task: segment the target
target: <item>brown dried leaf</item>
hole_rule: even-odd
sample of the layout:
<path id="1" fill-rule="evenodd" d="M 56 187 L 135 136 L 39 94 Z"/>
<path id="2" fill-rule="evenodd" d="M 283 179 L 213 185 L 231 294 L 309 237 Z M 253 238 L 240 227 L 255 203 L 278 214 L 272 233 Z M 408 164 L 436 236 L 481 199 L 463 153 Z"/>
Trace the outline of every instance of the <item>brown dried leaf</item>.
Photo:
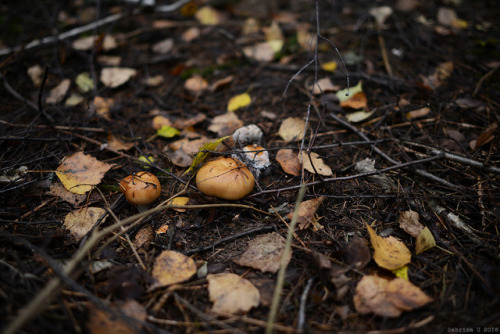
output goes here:
<path id="1" fill-rule="evenodd" d="M 98 96 L 97 95 L 94 99 L 94 105 L 96 109 L 96 114 L 101 117 L 107 120 L 111 120 L 110 114 L 110 110 L 114 103 L 114 99 L 112 98 L 105 98 Z"/>
<path id="2" fill-rule="evenodd" d="M 419 215 L 417 212 L 409 210 L 410 211 L 407 211 L 401 212 L 398 221 L 399 225 L 403 230 L 409 234 L 414 237 L 418 237 L 418 236 L 424 228 L 424 227 L 419 221 Z"/>
<path id="3" fill-rule="evenodd" d="M 196 115 L 188 118 L 184 118 L 178 119 L 173 123 L 173 126 L 178 129 L 185 129 L 189 127 L 191 127 L 205 120 L 207 116 L 203 113 L 197 113 Z M 198 138 L 201 135 L 197 134 Z"/>
<path id="4" fill-rule="evenodd" d="M 365 224 L 369 233 L 372 246 L 374 249 L 374 253 L 373 257 L 376 263 L 381 267 L 390 270 L 395 270 L 411 262 L 411 254 L 408 248 L 402 242 L 391 236 L 385 238 L 378 236 L 372 228 L 367 224 Z"/>
<path id="5" fill-rule="evenodd" d="M 60 166 L 56 170 L 56 174 L 68 191 L 78 194 L 83 194 L 92 189 L 93 186 L 99 184 L 107 171 L 111 168 L 111 165 L 99 161 L 89 155 L 86 155 L 82 152 L 78 152 L 64 159 Z"/>
<path id="6" fill-rule="evenodd" d="M 101 309 L 93 307 L 90 308 L 90 312 L 89 319 L 87 323 L 87 328 L 91 334 L 107 334 L 111 333 L 130 334 L 134 334 L 140 332 L 142 325 L 139 323 L 146 320 L 147 314 L 146 309 L 140 304 L 134 300 L 128 300 L 123 303 L 115 303 L 113 308 L 123 313 L 127 316 L 139 320 L 135 322 L 131 322 L 122 318 L 118 318 L 114 315 Z M 133 323 L 134 326 L 129 325 Z"/>
<path id="7" fill-rule="evenodd" d="M 249 311 L 250 309 L 259 305 L 260 295 L 258 290 L 250 281 L 235 274 L 229 273 L 222 273 L 220 274 L 210 274 L 207 276 L 208 284 L 208 289 L 210 301 L 214 303 L 212 307 L 212 311 L 215 312 L 235 314 Z"/>
<path id="8" fill-rule="evenodd" d="M 99 220 L 106 212 L 104 209 L 96 207 L 85 207 L 80 209 L 73 211 L 67 214 L 63 225 L 71 234 L 74 238 L 76 242 L 80 241 L 94 226 Z"/>
<path id="9" fill-rule="evenodd" d="M 154 117 L 152 121 L 152 125 L 153 129 L 157 130 L 162 128 L 164 126 L 172 126 L 172 122 L 167 117 L 160 115 L 158 115 Z"/>
<path id="10" fill-rule="evenodd" d="M 498 126 L 497 123 L 493 123 L 482 133 L 479 136 L 475 141 L 473 147 L 471 148 L 475 150 L 478 148 L 493 140 L 494 136 L 494 133 Z"/>
<path id="11" fill-rule="evenodd" d="M 152 277 L 156 280 L 149 289 L 152 290 L 161 287 L 183 282 L 188 280 L 196 273 L 197 269 L 196 265 L 193 259 L 175 251 L 165 250 L 156 259 L 152 273 Z"/>
<path id="12" fill-rule="evenodd" d="M 356 310 L 362 314 L 374 313 L 377 315 L 385 317 L 397 317 L 403 313 L 401 309 L 395 306 L 392 302 L 388 300 L 385 291 L 390 281 L 380 277 L 372 275 L 365 275 L 357 285 L 355 294 L 353 299 Z"/>
<path id="13" fill-rule="evenodd" d="M 433 299 L 425 294 L 421 289 L 414 285 L 410 282 L 404 279 L 400 278 L 395 278 L 389 282 L 385 289 L 385 293 L 388 300 L 401 310 L 408 311 L 421 307 L 432 301 Z"/>
<path id="14" fill-rule="evenodd" d="M 301 175 L 301 164 L 299 160 L 298 155 L 291 149 L 282 149 L 277 152 L 276 159 L 285 172 L 292 175 L 297 176 Z"/>
<path id="15" fill-rule="evenodd" d="M 234 112 L 227 112 L 227 113 L 214 117 L 211 123 L 207 130 L 217 133 L 217 137 L 222 137 L 233 134 L 235 130 L 243 126 L 243 123 Z"/>
<path id="16" fill-rule="evenodd" d="M 153 241 L 154 237 L 154 230 L 150 223 L 139 229 L 134 238 L 133 244 L 135 248 L 139 249 L 142 248 L 146 249 L 148 248 L 151 241 Z"/>
<path id="17" fill-rule="evenodd" d="M 353 266 L 358 269 L 364 268 L 371 260 L 371 252 L 368 246 L 368 241 L 360 237 L 355 236 L 346 246 L 343 250 L 343 258 L 345 263 Z"/>
<path id="18" fill-rule="evenodd" d="M 86 194 L 81 194 L 81 195 L 70 192 L 60 183 L 54 183 L 50 185 L 50 188 L 47 194 L 59 197 L 62 200 L 72 204 L 74 208 L 75 207 L 76 207 L 84 202 L 87 198 Z"/>
<path id="19" fill-rule="evenodd" d="M 305 169 L 311 173 L 317 173 L 324 176 L 332 176 L 333 172 L 329 166 L 325 164 L 323 160 L 319 156 L 317 153 L 313 152 L 310 153 L 310 158 L 303 150 L 298 158 L 299 158 L 299 162 L 303 164 L 304 169 Z"/>
<path id="20" fill-rule="evenodd" d="M 240 258 L 234 261 L 241 266 L 246 266 L 266 272 L 276 273 L 279 270 L 285 246 L 285 239 L 277 233 L 274 232 L 269 234 L 257 237 L 249 242 L 247 248 Z M 287 265 L 291 258 L 291 253 L 289 253 L 286 261 Z"/>
<path id="21" fill-rule="evenodd" d="M 188 79 L 187 79 L 184 85 L 184 88 L 190 92 L 194 94 L 198 94 L 207 89 L 209 85 L 207 81 L 202 77 L 198 75 L 195 75 Z"/>
<path id="22" fill-rule="evenodd" d="M 317 210 L 321 204 L 325 199 L 325 197 L 320 197 L 306 201 L 304 201 L 299 205 L 298 220 L 298 225 L 301 230 L 306 228 L 315 221 L 314 215 L 315 215 Z M 292 219 L 294 212 L 290 212 L 287 217 L 290 219 Z"/>
<path id="23" fill-rule="evenodd" d="M 289 142 L 293 140 L 301 140 L 304 135 L 304 130 L 305 122 L 302 118 L 296 117 L 289 117 L 283 121 L 281 125 L 279 130 L 279 134 L 285 142 Z"/>
<path id="24" fill-rule="evenodd" d="M 130 80 L 134 76 L 135 76 L 137 72 L 135 69 L 129 68 L 112 67 L 110 68 L 103 68 L 101 72 L 100 80 L 104 83 L 105 86 L 111 88 L 115 88 L 120 86 Z"/>
<path id="25" fill-rule="evenodd" d="M 54 88 L 50 91 L 49 95 L 46 99 L 45 102 L 48 104 L 55 104 L 60 102 L 64 97 L 68 91 L 71 84 L 71 80 L 69 79 L 64 79 Z"/>
<path id="26" fill-rule="evenodd" d="M 120 150 L 124 150 L 125 151 L 131 149 L 134 145 L 134 143 L 130 142 L 125 142 L 116 137 L 110 133 L 108 136 L 108 140 L 107 145 L 108 143 L 108 148 L 118 151 Z"/>
<path id="27" fill-rule="evenodd" d="M 428 107 L 424 107 L 419 109 L 413 110 L 411 111 L 406 114 L 406 117 L 410 119 L 414 119 L 427 116 L 430 112 L 432 110 Z"/>
<path id="28" fill-rule="evenodd" d="M 367 108 L 367 100 L 366 96 L 364 92 L 358 92 L 350 97 L 350 98 L 344 101 L 341 101 L 340 104 L 342 108 L 347 108 L 358 109 Z"/>

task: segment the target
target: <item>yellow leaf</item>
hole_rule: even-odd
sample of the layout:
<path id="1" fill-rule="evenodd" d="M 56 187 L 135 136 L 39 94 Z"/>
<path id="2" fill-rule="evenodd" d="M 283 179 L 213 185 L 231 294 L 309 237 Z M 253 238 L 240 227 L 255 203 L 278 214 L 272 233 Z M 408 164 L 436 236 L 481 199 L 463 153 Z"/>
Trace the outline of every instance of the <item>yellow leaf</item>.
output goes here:
<path id="1" fill-rule="evenodd" d="M 185 173 L 187 173 L 195 169 L 198 165 L 202 163 L 208 158 L 211 153 L 208 151 L 216 151 L 220 144 L 226 139 L 230 137 L 231 136 L 226 136 L 211 142 L 207 143 L 200 147 L 200 148 L 196 156 L 193 160 L 193 163 Z"/>
<path id="2" fill-rule="evenodd" d="M 227 107 L 227 111 L 232 112 L 233 112 L 243 107 L 244 107 L 248 106 L 251 102 L 251 98 L 249 94 L 247 93 L 242 93 L 244 94 L 237 95 L 231 98 L 228 103 Z"/>
<path id="3" fill-rule="evenodd" d="M 148 156 L 141 155 L 138 159 L 139 161 L 144 162 L 143 168 L 150 168 L 149 166 L 154 163 L 154 157 L 152 156 Z"/>
<path id="4" fill-rule="evenodd" d="M 334 72 L 338 65 L 335 61 L 332 61 L 322 64 L 321 68 L 325 71 Z"/>
<path id="5" fill-rule="evenodd" d="M 373 258 L 380 267 L 390 270 L 394 270 L 404 266 L 411 262 L 411 254 L 408 248 L 403 243 L 392 236 L 385 238 L 378 236 L 374 230 L 367 224 L 365 224 L 369 233 L 372 246 L 374 249 L 374 253 Z"/>
<path id="6" fill-rule="evenodd" d="M 341 103 L 345 101 L 350 99 L 350 98 L 358 93 L 363 92 L 362 87 L 362 81 L 358 81 L 360 82 L 355 86 L 348 89 L 339 90 L 336 94 L 336 95 Z"/>
<path id="7" fill-rule="evenodd" d="M 393 270 L 394 275 L 397 277 L 407 280 L 409 279 L 408 276 L 408 266 L 404 266 L 395 270 Z"/>
<path id="8" fill-rule="evenodd" d="M 157 135 L 166 138 L 171 138 L 179 134 L 180 132 L 179 130 L 171 126 L 165 125 L 158 129 L 157 131 Z"/>
<path id="9" fill-rule="evenodd" d="M 204 6 L 206 7 L 199 8 L 197 12 L 195 13 L 195 17 L 201 24 L 208 25 L 216 25 L 220 23 L 221 18 L 221 14 L 215 10 L 215 9 L 209 6 Z"/>
<path id="10" fill-rule="evenodd" d="M 196 273 L 197 269 L 196 265 L 193 259 L 175 251 L 165 250 L 156 258 L 152 273 L 152 277 L 156 280 L 150 288 L 151 290 L 169 285 L 183 282 L 188 280 Z"/>
<path id="11" fill-rule="evenodd" d="M 77 194 L 83 194 L 92 189 L 93 186 L 99 184 L 104 175 L 111 167 L 111 165 L 101 162 L 89 155 L 85 155 L 83 152 L 78 152 L 64 159 L 61 164 L 56 170 L 56 174 L 63 184 L 66 189 L 71 192 Z"/>
<path id="12" fill-rule="evenodd" d="M 427 250 L 436 246 L 435 240 L 431 232 L 426 226 L 418 236 L 416 242 L 416 254 L 419 254 Z"/>

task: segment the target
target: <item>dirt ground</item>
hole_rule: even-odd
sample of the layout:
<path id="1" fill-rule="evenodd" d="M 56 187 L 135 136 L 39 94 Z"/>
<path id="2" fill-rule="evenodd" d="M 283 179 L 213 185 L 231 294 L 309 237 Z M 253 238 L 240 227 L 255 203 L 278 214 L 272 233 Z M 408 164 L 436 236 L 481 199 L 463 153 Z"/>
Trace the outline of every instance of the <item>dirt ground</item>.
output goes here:
<path id="1" fill-rule="evenodd" d="M 280 333 L 325 333 L 348 332 L 401 333 L 500 332 L 500 130 L 500 7 L 496 0 L 418 1 L 319 1 L 317 13 L 314 1 L 194 1 L 166 11 L 118 1 L 103 1 L 100 8 L 92 1 L 33 1 L 0 3 L 0 180 L 0 326 L 7 333 L 100 333 L 105 331 L 195 333 L 264 333 L 278 274 L 236 264 L 254 238 L 276 232 L 285 240 L 301 183 L 307 185 L 303 201 L 321 198 L 321 204 L 306 223 L 300 223 L 292 239 L 292 255 L 286 269 L 273 330 Z M 264 134 L 261 144 L 269 151 L 271 165 L 251 194 L 240 200 L 228 201 L 200 194 L 192 177 L 175 157 L 174 141 L 206 137 L 213 141 L 229 133 L 212 131 L 213 119 L 226 113 L 229 99 L 245 92 L 251 96 L 251 103 L 234 111 L 242 125 L 257 124 Z M 127 175 L 146 169 L 136 158 L 152 155 L 154 163 L 147 169 L 160 178 L 162 193 L 156 205 L 181 191 L 193 206 L 182 212 L 170 209 L 149 211 L 141 220 L 129 220 L 125 230 L 111 229 L 87 248 L 93 232 L 77 240 L 64 223 L 69 212 L 88 207 L 107 209 L 107 220 L 98 221 L 94 231 L 101 231 L 138 213 L 138 209 L 126 202 L 117 183 Z M 406 304 L 395 317 L 383 313 L 387 299 L 366 312 L 354 300 L 361 297 L 360 280 L 376 276 L 392 282 L 398 274 L 376 262 L 367 224 L 380 236 L 396 238 L 411 251 L 407 280 L 433 300 L 419 307 Z M 258 305 L 247 311 L 216 315 L 206 274 L 234 273 L 254 284 L 260 294 Z M 305 170 L 296 176 L 284 171 L 277 158 L 279 149 L 300 150 L 301 140 L 285 141 L 280 133 L 281 124 L 290 117 L 307 118 L 310 124 L 304 143 L 331 168 L 332 174 L 321 175 Z M 91 192 L 76 198 L 67 198 L 55 171 L 64 159 L 80 151 L 111 166 Z M 152 289 L 157 258 L 167 249 L 191 257 L 199 274 L 176 284 Z M 273 21 L 281 29 L 283 47 L 269 59 L 259 61 L 242 50 L 265 41 Z M 421 227 L 427 227 L 437 246 L 416 254 L 417 239 L 400 225 L 403 214 L 416 211 Z M 115 88 L 99 79 L 111 55 L 122 68 L 135 69 L 133 77 Z M 366 103 L 354 109 L 341 103 L 335 91 L 347 88 L 346 69 L 351 89 L 361 80 Z M 181 132 L 170 138 L 157 136 L 151 122 L 155 116 L 163 116 Z M 214 25 L 204 25 L 192 14 L 209 5 L 223 17 Z M 317 54 L 301 42 L 297 31 L 305 28 L 315 38 L 317 22 L 321 28 Z M 44 39 L 115 15 L 111 22 L 56 40 Z M 328 77 L 333 87 L 311 96 L 313 82 Z M 386 5 L 393 12 L 378 24 L 369 11 Z M 368 158 L 380 172 L 362 176 L 358 163 Z M 87 49 L 76 49 L 74 40 L 93 35 L 99 40 Z M 194 76 L 213 86 L 203 89 L 188 89 L 186 82 Z M 66 78 L 70 88 L 52 101 L 46 100 Z M 250 17 L 261 26 L 255 33 L 243 33 Z M 131 146 L 115 149 L 109 144 L 111 135 Z M 96 107 L 96 97 L 112 100 L 105 111 Z M 85 91 L 79 79 L 82 72 L 94 86 Z M 333 60 L 339 65 L 332 73 L 321 66 Z M 38 84 L 27 72 L 39 64 Z M 117 43 L 108 49 L 102 41 L 112 35 Z M 222 78 L 228 81 L 214 88 L 213 83 Z M 163 52 L 154 48 L 167 39 Z M 350 118 L 361 109 L 360 119 Z M 137 240 L 144 235 L 146 242 L 139 245 Z M 158 1 L 157 7 L 171 2 Z"/>

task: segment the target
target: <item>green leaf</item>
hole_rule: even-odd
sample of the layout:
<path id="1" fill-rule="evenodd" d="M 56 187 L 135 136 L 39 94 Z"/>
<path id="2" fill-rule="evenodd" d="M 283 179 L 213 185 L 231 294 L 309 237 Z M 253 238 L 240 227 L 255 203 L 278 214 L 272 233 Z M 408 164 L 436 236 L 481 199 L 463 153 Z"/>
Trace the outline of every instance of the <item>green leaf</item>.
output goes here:
<path id="1" fill-rule="evenodd" d="M 171 138 L 181 133 L 180 132 L 178 129 L 167 125 L 163 125 L 160 129 L 157 130 L 157 135 L 166 138 Z"/>
<path id="2" fill-rule="evenodd" d="M 198 165 L 202 163 L 209 157 L 211 153 L 208 151 L 217 151 L 221 144 L 224 140 L 230 137 L 231 136 L 226 136 L 211 142 L 207 143 L 200 147 L 198 152 L 196 156 L 193 160 L 193 163 L 185 173 L 189 173 L 189 172 L 194 170 Z"/>

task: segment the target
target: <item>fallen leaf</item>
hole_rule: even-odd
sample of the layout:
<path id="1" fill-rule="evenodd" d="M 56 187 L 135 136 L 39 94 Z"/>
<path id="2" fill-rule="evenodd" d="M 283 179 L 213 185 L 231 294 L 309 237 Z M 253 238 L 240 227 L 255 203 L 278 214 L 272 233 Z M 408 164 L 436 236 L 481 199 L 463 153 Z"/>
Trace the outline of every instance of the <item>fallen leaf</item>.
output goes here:
<path id="1" fill-rule="evenodd" d="M 301 169 L 302 165 L 299 160 L 298 155 L 291 149 L 282 149 L 277 152 L 276 159 L 284 171 L 289 174 L 296 176 L 299 176 L 301 173 Z"/>
<path id="2" fill-rule="evenodd" d="M 202 122 L 207 118 L 206 114 L 202 113 L 197 113 L 196 115 L 186 118 L 182 118 L 175 120 L 173 126 L 179 129 L 183 129 L 194 126 L 195 125 Z M 194 134 L 198 137 L 200 137 L 200 135 L 198 134 Z"/>
<path id="3" fill-rule="evenodd" d="M 392 271 L 395 276 L 406 280 L 409 280 L 408 273 L 408 266 L 406 265 L 404 266 L 399 268 Z"/>
<path id="4" fill-rule="evenodd" d="M 349 241 L 342 251 L 343 257 L 346 264 L 353 266 L 358 269 L 363 269 L 371 260 L 371 252 L 368 246 L 368 241 L 360 237 L 356 236 Z"/>
<path id="5" fill-rule="evenodd" d="M 107 120 L 111 120 L 110 114 L 110 110 L 114 103 L 114 99 L 112 98 L 105 98 L 98 96 L 97 95 L 94 99 L 94 105 L 96 109 L 96 114 L 101 117 Z"/>
<path id="6" fill-rule="evenodd" d="M 49 191 L 46 193 L 49 195 L 56 196 L 60 198 L 60 199 L 69 203 L 73 205 L 73 207 L 76 207 L 83 203 L 87 198 L 86 194 L 81 194 L 81 195 L 70 192 L 60 183 L 57 182 L 50 185 Z"/>
<path id="7" fill-rule="evenodd" d="M 375 7 L 370 10 L 370 15 L 373 16 L 376 22 L 379 26 L 382 26 L 385 22 L 387 18 L 391 15 L 393 11 L 391 7 L 389 6 L 382 6 L 378 7 Z"/>
<path id="8" fill-rule="evenodd" d="M 75 92 L 74 92 L 70 94 L 70 96 L 66 99 L 65 104 L 65 106 L 69 107 L 73 107 L 81 103 L 85 100 L 83 96 Z"/>
<path id="9" fill-rule="evenodd" d="M 216 25 L 220 23 L 223 17 L 223 15 L 212 7 L 208 6 L 204 6 L 204 7 L 199 8 L 196 12 L 194 16 L 201 24 L 206 25 Z"/>
<path id="10" fill-rule="evenodd" d="M 246 266 L 266 272 L 276 273 L 280 267 L 285 247 L 285 240 L 282 236 L 275 232 L 269 234 L 257 237 L 249 242 L 245 251 L 239 259 L 235 260 L 236 263 L 242 266 Z M 290 260 L 292 255 L 290 251 L 286 260 L 287 265 Z"/>
<path id="11" fill-rule="evenodd" d="M 213 141 L 209 142 L 200 147 L 198 152 L 194 159 L 193 158 L 193 162 L 190 167 L 185 173 L 187 173 L 193 170 L 199 165 L 205 161 L 210 155 L 211 154 L 210 152 L 216 151 L 220 146 L 224 140 L 230 137 L 231 136 L 226 136 Z"/>
<path id="12" fill-rule="evenodd" d="M 413 110 L 411 111 L 406 114 L 406 117 L 410 119 L 414 119 L 427 116 L 430 112 L 432 110 L 428 107 L 424 107 L 419 109 Z"/>
<path id="13" fill-rule="evenodd" d="M 260 31 L 260 27 L 258 22 L 255 18 L 251 17 L 248 17 L 243 24 L 242 30 L 242 34 L 244 35 L 248 35 L 257 33 Z"/>
<path id="14" fill-rule="evenodd" d="M 151 50 L 155 53 L 163 55 L 167 54 L 172 50 L 174 46 L 174 42 L 173 38 L 168 38 L 154 44 Z"/>
<path id="15" fill-rule="evenodd" d="M 471 146 L 472 149 L 475 150 L 483 146 L 494 139 L 495 135 L 494 134 L 498 126 L 497 123 L 492 123 L 485 131 L 481 133 Z"/>
<path id="16" fill-rule="evenodd" d="M 78 88 L 81 93 L 87 93 L 93 89 L 95 88 L 94 82 L 93 81 L 89 74 L 90 73 L 84 72 L 79 74 L 78 75 L 75 80 L 75 82 Z"/>
<path id="17" fill-rule="evenodd" d="M 85 207 L 71 212 L 66 215 L 63 225 L 65 229 L 69 230 L 71 234 L 74 238 L 76 242 L 79 242 L 95 225 L 99 220 L 107 211 L 104 209 L 96 207 Z"/>
<path id="18" fill-rule="evenodd" d="M 163 75 L 159 74 L 157 75 L 151 76 L 147 78 L 144 82 L 145 85 L 149 87 L 157 87 L 164 83 L 165 79 Z"/>
<path id="19" fill-rule="evenodd" d="M 229 101 L 227 107 L 227 111 L 229 112 L 233 112 L 241 108 L 248 106 L 251 102 L 251 98 L 249 94 L 247 93 L 242 93 L 244 94 L 237 95 L 232 97 Z"/>
<path id="20" fill-rule="evenodd" d="M 91 334 L 107 334 L 111 333 L 132 334 L 141 332 L 142 327 L 141 322 L 145 321 L 147 316 L 147 311 L 143 306 L 134 300 L 128 300 L 125 302 L 116 302 L 112 305 L 112 309 L 124 314 L 129 317 L 138 321 L 133 321 L 119 317 L 117 317 L 107 311 L 95 307 L 91 307 L 88 321 L 87 322 L 87 328 Z"/>
<path id="21" fill-rule="evenodd" d="M 439 63 L 432 74 L 426 77 L 420 76 L 424 85 L 428 87 L 429 89 L 433 90 L 443 85 L 446 79 L 450 76 L 452 72 L 454 67 L 454 62 L 450 61 Z"/>
<path id="22" fill-rule="evenodd" d="M 101 162 L 94 158 L 81 152 L 78 152 L 65 158 L 56 170 L 56 174 L 68 191 L 78 194 L 83 194 L 92 189 L 93 186 L 99 184 L 104 175 L 112 166 Z"/>
<path id="23" fill-rule="evenodd" d="M 181 34 L 181 38 L 184 42 L 188 43 L 200 37 L 201 32 L 199 28 L 197 27 L 190 27 Z"/>
<path id="24" fill-rule="evenodd" d="M 202 77 L 198 75 L 195 75 L 185 81 L 184 87 L 185 89 L 192 93 L 200 93 L 208 88 L 208 82 Z"/>
<path id="25" fill-rule="evenodd" d="M 343 108 L 359 109 L 368 107 L 367 106 L 367 100 L 366 96 L 364 92 L 358 92 L 354 94 L 353 95 L 352 93 L 350 98 L 340 102 L 340 106 Z M 370 116 L 366 117 L 367 118 Z"/>
<path id="26" fill-rule="evenodd" d="M 236 314 L 249 311 L 250 309 L 259 305 L 260 295 L 258 290 L 250 281 L 235 274 L 229 273 L 222 273 L 218 274 L 211 274 L 207 275 L 209 298 L 213 302 L 212 311 L 216 313 L 223 313 Z"/>
<path id="27" fill-rule="evenodd" d="M 298 209 L 298 225 L 301 230 L 307 228 L 310 224 L 314 222 L 315 218 L 314 217 L 321 203 L 325 200 L 324 196 L 301 202 Z M 294 214 L 293 210 L 287 216 L 287 218 L 292 219 Z"/>
<path id="28" fill-rule="evenodd" d="M 267 27 L 263 28 L 265 36 L 266 39 L 269 44 L 275 53 L 281 51 L 282 48 L 284 44 L 284 37 L 281 29 L 279 25 L 276 21 L 273 21 L 269 27 Z"/>
<path id="29" fill-rule="evenodd" d="M 315 34 L 311 32 L 311 25 L 308 23 L 299 23 L 301 24 L 297 24 L 296 31 L 297 41 L 301 48 L 307 51 L 310 51 L 315 49 L 316 45 L 316 36 Z M 322 65 L 322 69 L 325 70 L 325 67 L 324 69 Z"/>
<path id="30" fill-rule="evenodd" d="M 234 112 L 229 112 L 224 114 L 214 117 L 208 129 L 209 131 L 217 133 L 217 136 L 220 137 L 226 136 L 234 133 L 234 131 L 243 126 L 243 123 Z"/>
<path id="31" fill-rule="evenodd" d="M 36 87 L 40 87 L 42 83 L 42 79 L 44 74 L 44 69 L 39 65 L 37 64 L 28 68 L 27 73 L 33 83 Z"/>
<path id="32" fill-rule="evenodd" d="M 356 123 L 363 121 L 367 119 L 372 116 L 374 112 L 358 111 L 359 112 L 348 113 L 346 116 L 346 117 L 349 122 Z"/>
<path id="33" fill-rule="evenodd" d="M 141 249 L 139 248 L 147 249 L 152 241 L 154 240 L 154 230 L 152 226 L 153 225 L 147 224 L 146 225 L 139 229 L 136 234 L 133 241 L 133 244 L 136 249 Z"/>
<path id="34" fill-rule="evenodd" d="M 243 52 L 246 57 L 253 59 L 260 62 L 269 62 L 273 60 L 275 56 L 274 48 L 271 44 L 271 42 L 262 42 L 251 46 L 247 46 L 243 48 Z"/>
<path id="35" fill-rule="evenodd" d="M 157 131 L 157 135 L 164 138 L 171 138 L 176 136 L 180 134 L 180 131 L 172 126 L 164 125 L 159 129 Z"/>
<path id="36" fill-rule="evenodd" d="M 108 136 L 108 143 L 107 141 L 108 148 L 112 149 L 117 151 L 122 150 L 126 151 L 134 147 L 134 143 L 132 142 L 125 142 L 121 140 L 115 136 L 110 133 Z"/>
<path id="37" fill-rule="evenodd" d="M 218 80 L 211 84 L 210 91 L 215 92 L 228 85 L 229 85 L 230 82 L 233 81 L 234 77 L 233 75 L 230 75 L 226 77 Z"/>
<path id="38" fill-rule="evenodd" d="M 166 117 L 161 115 L 158 115 L 154 117 L 152 121 L 152 125 L 153 129 L 157 130 L 163 127 L 164 126 L 172 126 L 171 120 Z"/>
<path id="39" fill-rule="evenodd" d="M 374 250 L 373 258 L 380 267 L 390 270 L 395 270 L 411 262 L 411 254 L 408 248 L 402 242 L 391 236 L 384 238 L 377 235 L 370 225 L 366 224 L 367 229 L 369 233 L 372 246 Z"/>
<path id="40" fill-rule="evenodd" d="M 111 67 L 101 69 L 101 74 L 100 79 L 106 87 L 112 88 L 116 88 L 129 81 L 132 77 L 136 75 L 137 71 L 131 68 Z"/>
<path id="41" fill-rule="evenodd" d="M 418 236 L 416 241 L 416 245 L 415 250 L 417 255 L 423 252 L 436 246 L 436 243 L 434 238 L 431 232 L 428 228 L 429 227 L 425 227 Z"/>
<path id="42" fill-rule="evenodd" d="M 437 19 L 440 24 L 449 27 L 457 29 L 462 29 L 467 28 L 468 25 L 467 22 L 458 18 L 455 11 L 453 9 L 445 7 L 440 7 L 438 10 L 437 15 Z"/>
<path id="43" fill-rule="evenodd" d="M 179 196 L 180 197 L 176 197 L 167 203 L 167 204 L 183 206 L 187 205 L 190 198 L 189 197 L 185 197 Z M 184 212 L 188 211 L 186 209 L 178 208 L 172 208 L 176 211 L 180 212 Z"/>
<path id="44" fill-rule="evenodd" d="M 419 214 L 415 211 L 410 210 L 406 211 L 400 213 L 398 220 L 399 226 L 406 232 L 412 236 L 416 238 L 420 234 L 424 227 L 419 221 Z"/>
<path id="45" fill-rule="evenodd" d="M 385 293 L 388 300 L 401 310 L 405 311 L 409 311 L 423 306 L 432 301 L 433 299 L 425 294 L 421 289 L 414 285 L 410 282 L 404 279 L 399 278 L 395 278 L 389 282 L 385 289 Z"/>
<path id="46" fill-rule="evenodd" d="M 313 152 L 310 153 L 310 157 L 306 152 L 302 151 L 298 157 L 300 162 L 306 170 L 313 174 L 317 173 L 324 176 L 332 176 L 333 172 L 329 166 L 324 163 L 324 162 L 317 153 Z"/>
<path id="47" fill-rule="evenodd" d="M 313 89 L 313 94 L 318 95 L 318 94 L 322 94 L 328 92 L 335 92 L 339 90 L 339 86 L 333 84 L 330 78 L 323 78 L 318 80 L 316 84 L 314 84 Z"/>
<path id="48" fill-rule="evenodd" d="M 96 42 L 99 42 L 100 37 L 99 39 L 94 36 L 88 36 L 75 40 L 72 44 L 72 46 L 75 50 L 86 51 L 90 50 L 96 47 Z M 116 40 L 113 36 L 109 35 L 105 35 L 103 39 L 99 43 L 103 50 L 106 51 L 112 50 L 118 46 Z"/>
<path id="49" fill-rule="evenodd" d="M 71 82 L 71 80 L 67 79 L 63 79 L 57 86 L 51 90 L 48 97 L 46 98 L 45 102 L 48 104 L 55 104 L 60 102 L 68 92 Z"/>
<path id="50" fill-rule="evenodd" d="M 189 280 L 197 271 L 196 265 L 193 259 L 175 251 L 165 250 L 155 259 L 155 263 L 152 272 L 152 277 L 156 280 L 149 289 L 152 290 L 161 287 L 183 282 Z"/>
<path id="51" fill-rule="evenodd" d="M 339 100 L 340 104 L 341 103 L 349 99 L 358 93 L 363 92 L 362 87 L 362 81 L 359 81 L 357 85 L 356 86 L 337 91 L 336 95 Z"/>
<path id="52" fill-rule="evenodd" d="M 373 313 L 380 316 L 387 317 L 397 317 L 401 315 L 402 310 L 394 305 L 392 302 L 388 300 L 385 291 L 390 281 L 380 277 L 372 275 L 365 275 L 356 286 L 355 294 L 353 298 L 354 305 L 357 312 L 364 314 Z"/>
<path id="53" fill-rule="evenodd" d="M 333 72 L 335 71 L 338 66 L 338 65 L 335 61 L 331 61 L 322 64 L 321 67 L 324 71 Z"/>
<path id="54" fill-rule="evenodd" d="M 302 140 L 304 133 L 305 122 L 302 118 L 296 117 L 289 117 L 283 121 L 279 129 L 279 134 L 283 140 L 287 143 L 294 140 Z"/>

